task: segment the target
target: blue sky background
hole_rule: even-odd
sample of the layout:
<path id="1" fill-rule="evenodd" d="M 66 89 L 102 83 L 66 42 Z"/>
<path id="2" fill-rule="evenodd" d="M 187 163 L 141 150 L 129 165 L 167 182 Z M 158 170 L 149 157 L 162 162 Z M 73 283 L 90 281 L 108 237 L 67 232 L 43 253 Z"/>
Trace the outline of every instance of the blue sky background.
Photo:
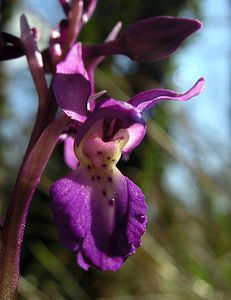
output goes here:
<path id="1" fill-rule="evenodd" d="M 181 51 L 178 51 L 174 59 L 178 67 L 175 71 L 173 77 L 174 83 L 182 89 L 187 89 L 198 77 L 203 76 L 206 78 L 206 88 L 203 94 L 198 97 L 194 101 L 190 101 L 186 104 L 186 108 L 195 125 L 199 127 L 203 127 L 207 132 L 228 143 L 230 130 L 230 118 L 229 114 L 230 106 L 230 72 L 231 42 L 230 29 L 231 27 L 230 4 L 228 0 L 203 0 L 201 3 L 202 15 L 204 15 L 203 25 L 203 29 L 197 33 L 193 43 Z"/>
<path id="2" fill-rule="evenodd" d="M 175 103 L 172 106 L 175 111 L 187 113 L 185 117 L 190 125 L 188 136 L 186 131 L 182 133 L 184 129 L 180 122 L 176 129 L 173 128 L 172 133 L 176 142 L 176 146 L 179 156 L 183 155 L 191 163 L 200 164 L 204 169 L 209 171 L 214 177 L 227 176 L 223 173 L 228 165 L 230 165 L 230 146 L 231 122 L 230 117 L 231 113 L 230 80 L 231 38 L 230 34 L 231 22 L 230 10 L 231 6 L 229 0 L 203 0 L 201 3 L 201 12 L 204 17 L 203 22 L 203 29 L 194 35 L 194 41 L 183 49 L 178 51 L 173 58 L 177 67 L 173 74 L 173 78 L 168 78 L 169 82 L 173 81 L 180 91 L 185 91 L 201 76 L 205 77 L 206 81 L 205 91 L 199 96 L 181 105 L 183 103 Z M 198 193 L 196 184 L 189 169 L 184 164 L 172 163 L 167 169 L 165 176 L 166 186 L 175 194 L 178 199 L 191 206 L 200 202 L 200 193 Z M 194 142 L 190 139 L 193 137 L 200 146 L 199 154 L 192 150 Z M 230 204 L 226 203 L 224 207 L 231 209 Z M 225 202 L 219 201 L 219 205 Z"/>

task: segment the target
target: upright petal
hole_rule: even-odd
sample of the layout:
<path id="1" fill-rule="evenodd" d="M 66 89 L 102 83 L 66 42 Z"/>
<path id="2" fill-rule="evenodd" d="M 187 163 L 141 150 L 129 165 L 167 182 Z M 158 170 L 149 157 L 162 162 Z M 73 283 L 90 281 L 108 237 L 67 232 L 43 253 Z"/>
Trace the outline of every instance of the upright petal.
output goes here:
<path id="1" fill-rule="evenodd" d="M 204 88 L 205 82 L 204 78 L 200 78 L 193 87 L 186 92 L 182 94 L 179 94 L 175 92 L 170 90 L 160 89 L 153 89 L 142 92 L 136 95 L 129 100 L 128 103 L 134 106 L 142 111 L 146 110 L 154 106 L 160 102 L 166 100 L 186 101 L 198 95 L 203 92 Z"/>
<path id="2" fill-rule="evenodd" d="M 57 102 L 67 115 L 73 119 L 82 122 L 86 119 L 87 109 L 87 102 L 89 97 L 91 93 L 91 88 L 87 73 L 83 64 L 82 57 L 81 44 L 77 43 L 72 47 L 65 60 L 57 65 L 57 73 L 54 79 L 53 87 Z"/>

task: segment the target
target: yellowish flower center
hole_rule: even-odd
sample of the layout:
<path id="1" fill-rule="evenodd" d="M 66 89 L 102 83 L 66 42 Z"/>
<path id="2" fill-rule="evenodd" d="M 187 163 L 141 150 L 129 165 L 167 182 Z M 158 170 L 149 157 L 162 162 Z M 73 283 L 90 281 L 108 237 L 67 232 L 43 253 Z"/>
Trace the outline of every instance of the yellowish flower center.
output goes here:
<path id="1" fill-rule="evenodd" d="M 122 150 L 128 141 L 129 137 L 128 130 L 124 129 L 119 130 L 108 143 L 102 140 L 102 126 L 100 130 L 92 129 L 82 140 L 78 147 L 75 147 L 75 153 L 80 162 L 80 168 L 84 169 L 84 173 L 88 178 L 91 186 L 94 192 L 97 196 L 95 200 L 99 202 L 103 210 L 104 218 L 111 233 L 113 232 L 116 208 L 118 200 L 118 196 L 115 187 L 119 186 L 118 179 L 120 181 L 119 170 L 115 167 L 121 156 Z"/>
<path id="2" fill-rule="evenodd" d="M 91 132 L 84 137 L 78 147 L 75 147 L 75 153 L 80 162 L 80 165 L 86 165 L 89 170 L 93 170 L 95 169 L 101 172 L 113 171 L 113 170 L 119 160 L 120 159 L 123 147 L 125 146 L 129 138 L 129 134 L 126 129 L 122 129 L 108 142 L 103 141 L 101 136 L 96 132 Z"/>

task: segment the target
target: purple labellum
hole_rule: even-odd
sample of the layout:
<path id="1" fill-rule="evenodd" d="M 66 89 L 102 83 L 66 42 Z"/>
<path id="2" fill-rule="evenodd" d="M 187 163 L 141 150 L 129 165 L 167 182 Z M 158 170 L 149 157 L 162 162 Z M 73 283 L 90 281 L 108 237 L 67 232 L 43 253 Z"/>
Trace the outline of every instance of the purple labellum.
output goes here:
<path id="1" fill-rule="evenodd" d="M 59 230 L 60 238 L 65 246 L 77 252 L 78 264 L 86 270 L 88 265 L 93 265 L 101 270 L 110 270 L 114 271 L 121 267 L 122 264 L 127 257 L 134 253 L 136 248 L 140 245 L 140 240 L 146 228 L 146 205 L 144 201 L 144 196 L 138 187 L 127 178 L 121 174 L 115 165 L 120 156 L 122 145 L 117 134 L 112 142 L 104 143 L 98 134 L 94 133 L 85 136 L 76 151 L 77 155 L 80 159 L 80 167 L 75 171 L 53 184 L 51 188 L 51 207 L 53 211 L 55 222 Z M 107 156 L 116 159 L 108 161 Z M 103 151 L 102 155 L 98 155 L 98 151 Z M 97 182 L 91 178 L 98 178 Z M 87 167 L 91 164 L 91 168 Z"/>

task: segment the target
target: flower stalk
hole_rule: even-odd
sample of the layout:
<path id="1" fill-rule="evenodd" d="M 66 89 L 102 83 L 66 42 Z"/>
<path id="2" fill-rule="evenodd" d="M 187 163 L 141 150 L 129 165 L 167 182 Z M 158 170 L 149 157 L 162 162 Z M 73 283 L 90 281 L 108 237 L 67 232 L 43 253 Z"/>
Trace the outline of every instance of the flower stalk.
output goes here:
<path id="1" fill-rule="evenodd" d="M 0 299 L 9 300 L 16 298 L 19 275 L 19 266 L 22 242 L 25 229 L 26 221 L 31 200 L 34 192 L 38 185 L 43 172 L 46 165 L 62 131 L 70 120 L 64 115 L 62 115 L 54 120 L 44 131 L 34 146 L 24 163 L 18 175 L 14 191 L 10 203 L 5 221 L 1 233 L 0 271 Z"/>

